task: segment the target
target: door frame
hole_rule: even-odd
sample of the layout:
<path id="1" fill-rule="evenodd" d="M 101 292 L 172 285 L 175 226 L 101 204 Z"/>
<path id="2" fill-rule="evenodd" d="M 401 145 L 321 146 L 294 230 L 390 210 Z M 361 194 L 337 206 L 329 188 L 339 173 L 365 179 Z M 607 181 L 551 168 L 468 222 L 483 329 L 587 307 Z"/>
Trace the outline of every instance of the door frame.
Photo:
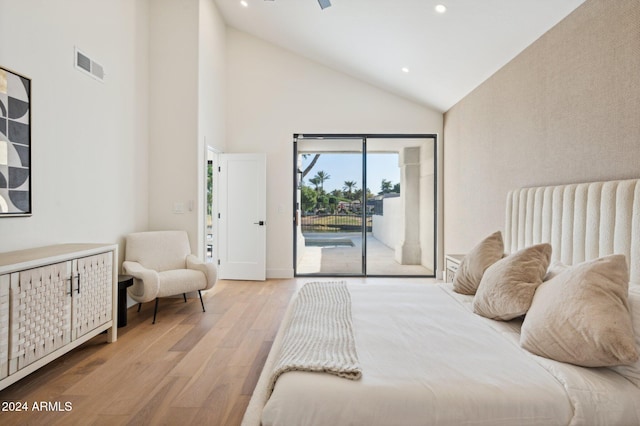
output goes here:
<path id="1" fill-rule="evenodd" d="M 293 262 L 294 277 L 383 277 L 406 278 L 436 278 L 439 274 L 439 260 L 442 256 L 439 249 L 439 238 L 438 225 L 441 219 L 439 212 L 439 157 L 438 134 L 365 134 L 361 133 L 345 134 L 294 133 L 293 138 L 293 200 L 292 204 L 293 210 L 293 254 L 292 258 Z M 333 273 L 329 274 L 324 273 L 304 274 L 299 274 L 297 268 L 297 254 L 298 250 L 297 237 L 297 226 L 300 219 L 297 195 L 298 187 L 298 139 L 362 139 L 362 174 L 363 194 L 362 207 L 363 224 L 366 217 L 366 206 L 365 202 L 367 182 L 366 178 L 367 170 L 366 156 L 367 152 L 367 139 L 432 139 L 434 143 L 434 166 L 433 227 L 433 263 L 434 267 L 433 275 L 379 275 L 367 274 L 366 262 L 367 258 L 366 247 L 366 227 L 363 227 L 362 250 L 362 274 Z"/>
<path id="2" fill-rule="evenodd" d="M 212 247 L 213 253 L 212 262 L 217 263 L 217 257 L 215 254 L 218 248 L 218 226 L 217 217 L 219 213 L 218 198 L 218 175 L 217 171 L 219 164 L 219 156 L 223 152 L 209 145 L 205 144 L 204 163 L 204 180 L 203 201 L 204 211 L 203 226 L 202 230 L 204 235 L 202 248 L 203 252 L 203 257 L 206 262 L 207 258 L 207 219 L 206 212 L 208 200 L 207 197 L 207 178 L 209 154 L 212 154 L 213 158 L 212 162 L 213 172 L 212 181 L 213 191 L 212 214 L 212 230 L 213 236 Z"/>

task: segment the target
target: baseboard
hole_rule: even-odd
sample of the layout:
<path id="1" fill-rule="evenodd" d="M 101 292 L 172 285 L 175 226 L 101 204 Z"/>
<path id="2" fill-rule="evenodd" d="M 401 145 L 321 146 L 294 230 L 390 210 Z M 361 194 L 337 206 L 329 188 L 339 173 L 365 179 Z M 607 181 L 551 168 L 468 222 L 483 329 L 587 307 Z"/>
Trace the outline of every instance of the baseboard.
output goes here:
<path id="1" fill-rule="evenodd" d="M 274 268 L 266 270 L 266 279 L 288 279 L 294 277 L 294 273 L 293 268 Z"/>

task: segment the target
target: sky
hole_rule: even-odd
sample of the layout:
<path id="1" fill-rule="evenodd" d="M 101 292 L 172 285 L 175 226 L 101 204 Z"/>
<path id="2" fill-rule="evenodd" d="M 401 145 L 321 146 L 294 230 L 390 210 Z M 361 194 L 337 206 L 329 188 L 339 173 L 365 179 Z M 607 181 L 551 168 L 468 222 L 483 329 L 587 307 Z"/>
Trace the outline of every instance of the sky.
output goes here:
<path id="1" fill-rule="evenodd" d="M 308 180 L 313 178 L 318 171 L 323 171 L 331 176 L 324 183 L 324 190 L 329 193 L 335 189 L 343 190 L 345 181 L 355 181 L 357 184 L 356 189 L 362 189 L 362 154 L 358 153 L 345 153 L 335 154 L 323 153 L 312 170 L 308 173 L 304 179 L 306 186 L 312 186 Z M 380 185 L 383 178 L 391 181 L 392 185 L 400 182 L 400 170 L 398 166 L 398 153 L 369 153 L 367 156 L 367 185 L 373 194 L 380 192 Z M 308 155 L 302 162 L 302 171 L 312 160 L 314 155 Z"/>

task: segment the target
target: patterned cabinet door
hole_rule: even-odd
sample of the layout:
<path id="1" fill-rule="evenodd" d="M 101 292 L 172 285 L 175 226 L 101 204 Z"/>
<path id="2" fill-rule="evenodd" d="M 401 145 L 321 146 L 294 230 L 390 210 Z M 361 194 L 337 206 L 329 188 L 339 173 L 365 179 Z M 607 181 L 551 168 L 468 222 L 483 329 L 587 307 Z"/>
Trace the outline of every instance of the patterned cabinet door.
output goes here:
<path id="1" fill-rule="evenodd" d="M 9 298 L 10 274 L 0 275 L 0 380 L 8 375 L 8 371 L 9 357 L 8 353 L 9 341 Z"/>
<path id="2" fill-rule="evenodd" d="M 9 312 L 10 319 L 9 342 L 9 373 L 11 374 L 54 351 L 70 342 L 71 334 L 71 307 L 69 273 L 71 261 L 55 264 L 22 271 L 11 274 Z"/>
<path id="3" fill-rule="evenodd" d="M 113 251 L 74 260 L 72 307 L 72 339 L 75 340 L 90 331 L 104 324 L 112 319 L 113 269 L 112 270 Z"/>

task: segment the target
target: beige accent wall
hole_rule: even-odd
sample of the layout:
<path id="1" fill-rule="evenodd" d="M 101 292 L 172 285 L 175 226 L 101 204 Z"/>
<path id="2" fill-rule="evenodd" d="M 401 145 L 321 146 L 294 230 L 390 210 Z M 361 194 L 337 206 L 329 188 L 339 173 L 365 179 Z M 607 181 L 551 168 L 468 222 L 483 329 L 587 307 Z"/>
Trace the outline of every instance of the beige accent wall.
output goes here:
<path id="1" fill-rule="evenodd" d="M 518 187 L 640 177 L 640 0 L 587 0 L 586 2 L 448 111 L 444 118 L 444 181 L 445 253 L 465 253 L 482 238 L 495 230 L 504 228 L 504 213 L 507 190 Z"/>

